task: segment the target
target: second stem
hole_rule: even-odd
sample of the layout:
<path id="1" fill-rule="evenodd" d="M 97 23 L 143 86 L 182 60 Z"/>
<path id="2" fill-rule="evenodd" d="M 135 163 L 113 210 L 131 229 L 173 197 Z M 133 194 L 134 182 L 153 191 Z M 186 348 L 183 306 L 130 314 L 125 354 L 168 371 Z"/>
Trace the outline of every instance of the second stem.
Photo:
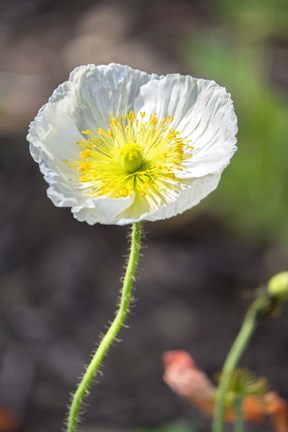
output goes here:
<path id="1" fill-rule="evenodd" d="M 223 428 L 225 404 L 225 398 L 231 375 L 238 363 L 253 333 L 256 326 L 259 313 L 269 309 L 272 305 L 272 299 L 265 294 L 255 300 L 250 307 L 246 315 L 242 326 L 228 354 L 223 367 L 217 392 L 216 405 L 213 420 L 213 432 L 222 432 Z"/>

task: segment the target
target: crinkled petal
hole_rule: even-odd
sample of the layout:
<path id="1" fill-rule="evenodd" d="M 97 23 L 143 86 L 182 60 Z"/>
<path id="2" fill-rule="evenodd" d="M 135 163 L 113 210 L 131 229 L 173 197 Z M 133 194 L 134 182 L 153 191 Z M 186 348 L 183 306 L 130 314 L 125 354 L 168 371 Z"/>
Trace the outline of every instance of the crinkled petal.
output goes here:
<path id="1" fill-rule="evenodd" d="M 54 104 L 48 103 L 40 110 L 37 116 L 30 126 L 27 138 L 30 143 L 30 151 L 32 156 L 36 162 L 41 163 L 42 160 L 53 160 L 64 163 L 64 160 L 71 159 L 78 157 L 79 151 L 79 147 L 76 143 L 84 138 L 79 131 L 71 117 L 65 112 L 58 110 Z"/>
<path id="2" fill-rule="evenodd" d="M 135 102 L 135 110 L 144 110 L 150 114 L 156 113 L 161 118 L 165 118 L 169 115 L 174 118 L 172 125 L 175 130 L 179 131 L 181 135 L 190 139 L 193 147 L 190 158 L 186 161 L 181 175 L 177 174 L 179 178 L 195 178 L 222 171 L 229 162 L 236 149 L 237 120 L 230 95 L 225 89 L 214 82 L 176 74 L 173 74 L 152 79 L 141 87 L 140 94 Z"/>
<path id="3" fill-rule="evenodd" d="M 35 161 L 39 163 L 39 167 L 51 189 L 55 189 L 56 193 L 62 194 L 62 197 L 60 206 L 72 206 L 72 202 L 78 203 L 84 200 L 79 185 L 78 172 L 70 168 L 66 160 L 73 160 L 79 156 L 79 147 L 76 143 L 83 138 L 72 119 L 63 111 L 60 116 L 53 104 L 49 103 L 39 111 L 35 120 L 31 123 L 27 139 L 30 143 L 30 152 Z"/>
<path id="4" fill-rule="evenodd" d="M 221 172 L 216 174 L 212 174 L 202 177 L 190 180 L 190 185 L 180 193 L 179 197 L 173 202 L 166 206 L 162 207 L 157 211 L 146 216 L 146 220 L 153 221 L 170 218 L 187 210 L 197 205 L 203 199 L 209 194 L 216 189 L 219 183 L 221 176 Z"/>
<path id="5" fill-rule="evenodd" d="M 93 65 L 81 66 L 77 68 L 70 74 L 69 81 L 59 86 L 52 95 L 51 102 L 59 104 L 62 110 L 69 112 L 75 123 L 80 131 L 88 129 L 94 132 L 99 128 L 106 129 L 109 127 L 110 112 L 117 116 L 128 112 L 132 109 L 133 104 L 139 93 L 141 87 L 151 79 L 151 75 L 141 71 L 135 70 L 127 66 L 115 64 L 97 66 Z"/>

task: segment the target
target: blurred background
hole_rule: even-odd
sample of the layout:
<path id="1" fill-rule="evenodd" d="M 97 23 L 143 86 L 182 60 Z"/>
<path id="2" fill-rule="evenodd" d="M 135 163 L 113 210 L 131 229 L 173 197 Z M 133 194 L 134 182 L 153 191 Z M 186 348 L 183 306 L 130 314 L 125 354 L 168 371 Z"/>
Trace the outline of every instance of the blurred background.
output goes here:
<path id="1" fill-rule="evenodd" d="M 90 227 L 74 220 L 68 209 L 56 209 L 46 197 L 46 184 L 30 156 L 25 136 L 30 122 L 58 84 L 65 80 L 72 69 L 80 64 L 117 62 L 160 74 L 178 72 L 217 81 L 231 92 L 239 120 L 238 151 L 224 174 L 218 190 L 196 208 L 170 221 L 145 224 L 145 246 L 136 284 L 135 304 L 129 318 L 129 327 L 121 333 L 122 342 L 113 348 L 105 362 L 104 375 L 98 378 L 88 399 L 89 407 L 84 417 L 83 431 L 210 431 L 210 422 L 170 391 L 162 382 L 161 353 L 171 349 L 187 349 L 211 377 L 219 370 L 257 287 L 278 271 L 287 270 L 288 256 L 288 2 L 284 0 L 126 0 L 119 1 L 72 0 L 1 0 L 0 7 L 0 312 L 0 432 L 54 432 L 62 430 L 69 398 L 99 336 L 113 316 L 126 254 L 127 227 L 99 226 Z M 261 324 L 241 363 L 267 378 L 272 388 L 288 399 L 288 324 L 286 306 L 280 318 Z"/>

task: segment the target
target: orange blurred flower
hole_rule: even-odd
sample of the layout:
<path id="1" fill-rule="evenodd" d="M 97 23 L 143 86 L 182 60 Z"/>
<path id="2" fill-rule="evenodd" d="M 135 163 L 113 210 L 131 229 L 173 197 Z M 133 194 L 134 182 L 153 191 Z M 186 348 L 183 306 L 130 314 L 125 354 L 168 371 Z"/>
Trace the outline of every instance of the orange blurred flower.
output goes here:
<path id="1" fill-rule="evenodd" d="M 18 420 L 13 413 L 8 410 L 7 408 L 0 406 L 0 432 L 13 432 L 19 429 L 19 422 Z"/>
<path id="2" fill-rule="evenodd" d="M 187 399 L 205 415 L 212 416 L 214 411 L 216 394 L 216 388 L 211 382 L 203 371 L 197 367 L 192 357 L 186 351 L 170 351 L 164 353 L 162 357 L 164 368 L 164 373 L 163 378 L 166 384 L 177 394 Z M 243 398 L 242 407 L 244 419 L 259 425 L 263 421 L 265 416 L 270 416 L 275 432 L 288 432 L 287 402 L 283 399 L 275 392 L 266 391 L 261 394 L 261 392 L 253 394 L 246 394 Z M 228 400 L 226 404 L 225 413 L 225 420 L 233 422 L 236 417 L 233 404 Z"/>

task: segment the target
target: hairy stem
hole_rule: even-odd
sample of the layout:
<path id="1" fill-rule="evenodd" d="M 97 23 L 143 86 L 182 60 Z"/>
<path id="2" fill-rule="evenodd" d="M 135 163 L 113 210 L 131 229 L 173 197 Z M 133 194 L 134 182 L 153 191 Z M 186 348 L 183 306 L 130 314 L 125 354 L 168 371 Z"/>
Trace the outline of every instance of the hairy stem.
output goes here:
<path id="1" fill-rule="evenodd" d="M 88 393 L 92 382 L 97 373 L 98 372 L 103 360 L 111 345 L 116 339 L 118 334 L 124 323 L 130 308 L 132 288 L 139 259 L 141 238 L 141 223 L 133 223 L 132 230 L 130 252 L 121 293 L 120 305 L 113 321 L 100 343 L 93 357 L 84 374 L 76 391 L 73 396 L 71 406 L 69 412 L 67 424 L 67 432 L 77 432 L 77 429 L 79 421 L 79 414 L 85 397 Z"/>

